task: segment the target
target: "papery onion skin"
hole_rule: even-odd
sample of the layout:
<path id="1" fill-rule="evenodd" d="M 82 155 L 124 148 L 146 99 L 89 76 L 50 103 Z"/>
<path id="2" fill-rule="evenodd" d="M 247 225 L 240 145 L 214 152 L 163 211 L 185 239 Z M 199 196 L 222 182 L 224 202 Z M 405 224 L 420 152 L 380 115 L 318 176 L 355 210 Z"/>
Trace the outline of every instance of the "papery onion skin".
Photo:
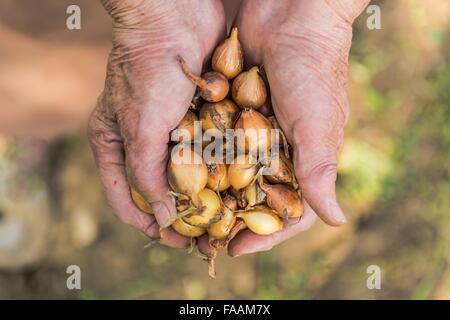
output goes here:
<path id="1" fill-rule="evenodd" d="M 246 109 L 241 112 L 238 118 L 235 125 L 235 130 L 241 129 L 243 133 L 245 145 L 245 151 L 250 153 L 255 154 L 259 152 L 265 152 L 269 151 L 271 147 L 272 131 L 273 127 L 271 123 L 267 118 L 257 111 L 250 109 Z M 240 132 L 236 132 L 237 136 Z"/>
<path id="2" fill-rule="evenodd" d="M 252 157 L 248 154 L 246 155 L 240 155 L 234 159 L 233 163 L 229 165 L 228 170 L 229 184 L 236 190 L 240 190 L 248 186 L 254 179 L 257 173 L 257 164 L 251 162 Z"/>
<path id="3" fill-rule="evenodd" d="M 205 85 L 199 84 L 201 97 L 210 102 L 217 102 L 222 100 L 228 95 L 229 89 L 229 84 L 225 76 L 217 72 L 208 72 L 202 75 L 202 79 L 205 81 Z"/>
<path id="4" fill-rule="evenodd" d="M 222 163 L 217 163 L 219 164 L 209 164 L 207 165 L 208 169 L 208 178 L 207 187 L 213 190 L 218 191 L 224 191 L 229 188 L 230 185 L 228 176 L 227 167 L 226 165 Z"/>
<path id="5" fill-rule="evenodd" d="M 207 232 L 205 228 L 203 228 L 191 225 L 185 221 L 184 222 L 183 218 L 179 218 L 173 222 L 171 226 L 175 231 L 184 236 L 189 237 L 199 237 Z"/>
<path id="6" fill-rule="evenodd" d="M 260 186 L 262 190 L 266 193 L 268 206 L 275 210 L 281 217 L 286 218 L 298 218 L 302 216 L 304 211 L 302 200 L 299 194 L 291 187 L 287 185 L 281 184 L 271 185 L 263 183 Z"/>
<path id="7" fill-rule="evenodd" d="M 292 162 L 285 157 L 284 153 L 276 153 L 278 154 L 273 154 L 269 165 L 267 168 L 267 175 L 264 177 L 270 182 L 276 184 L 292 184 L 295 179 L 295 175 L 294 175 Z"/>
<path id="8" fill-rule="evenodd" d="M 191 146 L 183 145 L 177 145 L 172 152 L 182 157 L 186 151 L 192 163 L 175 163 L 172 158 L 169 161 L 167 168 L 167 175 L 169 184 L 174 192 L 189 196 L 195 202 L 199 192 L 204 189 L 207 184 L 208 176 L 208 170 L 206 164 L 201 158 L 202 157 L 193 151 Z"/>
<path id="9" fill-rule="evenodd" d="M 247 203 L 247 207 L 252 207 L 256 205 L 261 204 L 265 202 L 266 196 L 259 186 L 259 185 L 256 181 L 244 188 L 244 197 Z"/>
<path id="10" fill-rule="evenodd" d="M 262 106 L 265 102 L 267 98 L 267 92 L 265 84 L 259 73 L 259 68 L 255 66 L 248 71 L 242 73 L 234 79 L 231 90 L 233 99 L 239 107 L 243 109 L 248 108 L 257 109 Z"/>
<path id="11" fill-rule="evenodd" d="M 188 109 L 188 111 L 180 122 L 176 129 L 179 136 L 172 140 L 175 142 L 185 141 L 183 142 L 192 141 L 201 134 L 201 129 L 199 125 L 195 126 L 195 122 L 199 120 L 196 114 Z"/>
<path id="12" fill-rule="evenodd" d="M 241 212 L 236 215 L 237 217 L 242 218 L 249 229 L 256 234 L 261 235 L 269 235 L 281 230 L 283 228 L 283 224 L 281 220 L 275 211 L 263 205 L 259 206 L 256 206 L 252 209 Z"/>
<path id="13" fill-rule="evenodd" d="M 242 47 L 238 39 L 238 30 L 235 26 L 232 30 L 229 38 L 225 39 L 220 45 L 216 47 L 212 57 L 212 69 L 225 75 L 229 80 L 232 79 L 242 72 L 243 66 L 243 52 Z"/>
<path id="14" fill-rule="evenodd" d="M 223 213 L 223 217 L 217 222 L 208 227 L 207 231 L 211 240 L 214 239 L 222 239 L 226 238 L 229 234 L 233 227 L 236 222 L 236 217 L 234 212 L 237 206 L 237 202 L 235 198 L 227 194 L 223 197 L 222 201 L 223 203 L 222 207 Z"/>
<path id="15" fill-rule="evenodd" d="M 219 198 L 217 194 L 213 191 L 207 188 L 198 193 L 198 202 L 193 204 L 199 209 L 194 213 L 183 218 L 185 222 L 186 222 L 194 226 L 203 227 L 209 227 L 213 223 L 217 221 L 221 218 L 221 203 Z"/>
<path id="16" fill-rule="evenodd" d="M 217 102 L 222 100 L 228 95 L 229 89 L 229 85 L 228 80 L 225 76 L 218 72 L 213 71 L 205 73 L 200 77 L 192 73 L 189 69 L 186 63 L 182 57 L 178 55 L 178 60 L 183 72 L 186 76 L 192 83 L 198 87 L 201 97 L 206 100 L 212 102 Z"/>
<path id="17" fill-rule="evenodd" d="M 203 131 L 212 130 L 218 130 L 222 135 L 225 134 L 225 130 L 233 128 L 234 123 L 239 111 L 238 107 L 230 100 L 226 99 L 215 103 L 205 103 L 200 110 L 200 119 L 202 123 L 202 127 Z"/>
<path id="18" fill-rule="evenodd" d="M 149 214 L 153 214 L 153 212 L 150 204 L 146 201 L 144 197 L 132 187 L 130 187 L 130 194 L 133 201 L 136 206 L 142 211 Z"/>

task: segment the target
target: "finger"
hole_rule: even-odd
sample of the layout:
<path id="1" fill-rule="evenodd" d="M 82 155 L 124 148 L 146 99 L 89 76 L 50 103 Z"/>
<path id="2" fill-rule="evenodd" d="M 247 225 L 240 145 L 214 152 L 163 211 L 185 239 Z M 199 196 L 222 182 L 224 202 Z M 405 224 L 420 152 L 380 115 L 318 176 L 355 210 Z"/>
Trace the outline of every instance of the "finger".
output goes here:
<path id="1" fill-rule="evenodd" d="M 117 129 L 112 120 L 108 118 L 107 112 L 100 106 L 95 109 L 91 117 L 89 125 L 89 139 L 99 171 L 100 177 L 105 190 L 108 201 L 115 213 L 121 221 L 138 229 L 153 239 L 160 239 L 160 228 L 154 217 L 139 210 L 132 201 L 126 176 L 122 141 Z M 188 246 L 189 239 L 185 239 L 172 235 L 172 232 L 168 232 L 166 237 L 161 238 L 161 243 L 177 248 Z"/>
<path id="2" fill-rule="evenodd" d="M 170 140 L 170 131 L 176 127 L 187 110 L 195 88 L 182 73 L 176 59 L 169 61 L 163 66 L 165 73 L 155 80 L 151 76 L 142 83 L 138 81 L 130 83 L 133 92 L 137 92 L 146 99 L 134 99 L 118 111 L 118 119 L 121 129 L 121 133 L 124 138 L 127 170 L 129 181 L 144 197 L 151 205 L 158 223 L 162 227 L 168 227 L 177 217 L 174 198 L 170 194 L 166 174 L 166 169 L 168 158 L 168 144 Z"/>
<path id="3" fill-rule="evenodd" d="M 310 228 L 316 220 L 316 215 L 311 208 L 306 203 L 304 214 L 301 218 L 298 223 L 294 223 L 290 225 L 286 225 L 284 229 L 271 235 L 265 236 L 257 235 L 249 230 L 245 230 L 238 234 L 228 245 L 228 255 L 235 257 L 262 251 L 267 251 L 271 249 L 276 245 Z"/>
<path id="4" fill-rule="evenodd" d="M 166 245 L 170 247 L 182 249 L 190 247 L 191 243 L 191 242 L 190 238 L 181 235 L 173 229 L 170 227 L 164 229 L 160 229 L 158 225 L 158 228 L 160 236 L 159 243 Z"/>
<path id="5" fill-rule="evenodd" d="M 298 179 L 303 196 L 316 213 L 328 224 L 335 226 L 341 225 L 345 223 L 346 219 L 336 200 L 335 186 L 336 176 L 336 152 L 331 148 L 320 145 L 320 141 L 314 146 L 307 143 L 300 143 L 296 144 L 294 154 L 294 162 L 296 170 L 296 175 Z"/>
<path id="6" fill-rule="evenodd" d="M 337 176 L 337 151 L 343 139 L 343 126 L 346 120 L 340 109 L 333 106 L 331 101 L 316 99 L 315 94 L 309 98 L 318 103 L 312 104 L 305 103 L 302 108 L 309 109 L 314 105 L 315 110 L 312 112 L 304 112 L 308 117 L 297 120 L 294 124 L 291 134 L 294 150 L 294 162 L 296 175 L 298 180 L 304 197 L 308 203 L 319 216 L 323 220 L 328 224 L 335 226 L 341 225 L 345 223 L 346 219 L 336 199 L 335 184 Z M 306 97 L 304 101 L 309 101 Z"/>
<path id="7" fill-rule="evenodd" d="M 169 193 L 165 172 L 167 160 L 167 147 L 168 139 L 163 132 L 155 132 L 149 133 L 140 131 L 137 139 L 129 139 L 126 149 L 126 155 L 127 171 L 130 182 L 147 201 L 151 206 L 159 225 L 164 228 L 170 225 L 177 217 L 174 198 Z"/>
<path id="8" fill-rule="evenodd" d="M 266 63 L 268 77 L 272 85 L 272 100 L 276 116 L 294 150 L 294 162 L 296 175 L 304 197 L 320 218 L 330 225 L 341 225 L 347 221 L 336 200 L 335 188 L 337 159 L 337 152 L 343 140 L 343 129 L 348 117 L 348 102 L 345 87 L 345 64 L 339 64 L 338 77 L 333 68 L 318 69 L 311 61 L 305 62 L 302 57 L 297 63 L 297 67 L 293 70 L 284 68 L 280 69 Z M 286 76 L 293 81 L 291 85 L 284 85 Z M 298 60 L 294 59 L 288 63 L 293 64 Z"/>

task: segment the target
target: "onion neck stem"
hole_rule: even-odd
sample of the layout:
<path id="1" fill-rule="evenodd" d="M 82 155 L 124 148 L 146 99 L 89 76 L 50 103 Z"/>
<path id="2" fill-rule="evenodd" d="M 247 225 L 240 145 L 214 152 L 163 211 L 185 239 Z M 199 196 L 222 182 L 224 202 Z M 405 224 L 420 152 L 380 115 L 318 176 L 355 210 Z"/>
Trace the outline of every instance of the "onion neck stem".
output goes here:
<path id="1" fill-rule="evenodd" d="M 178 56 L 178 60 L 182 69 L 183 72 L 190 81 L 195 85 L 201 88 L 205 87 L 206 83 L 205 80 L 198 76 L 192 73 L 187 65 L 187 64 L 184 59 L 180 56 Z"/>

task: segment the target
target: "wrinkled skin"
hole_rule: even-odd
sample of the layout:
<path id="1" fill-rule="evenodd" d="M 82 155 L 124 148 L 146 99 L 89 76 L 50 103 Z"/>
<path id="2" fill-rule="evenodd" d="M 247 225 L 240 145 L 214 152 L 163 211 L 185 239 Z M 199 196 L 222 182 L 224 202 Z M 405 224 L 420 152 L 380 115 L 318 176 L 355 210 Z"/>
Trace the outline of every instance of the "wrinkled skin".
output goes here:
<path id="1" fill-rule="evenodd" d="M 305 199 L 305 212 L 299 223 L 294 224 L 275 234 L 264 237 L 245 231 L 237 236 L 229 245 L 229 254 L 233 256 L 268 250 L 279 243 L 310 227 L 314 222 L 316 214 L 329 225 L 338 226 L 345 223 L 345 217 L 336 200 L 335 187 L 336 176 L 337 152 L 343 141 L 343 130 L 348 118 L 349 110 L 346 89 L 348 56 L 352 39 L 352 23 L 368 4 L 370 0 L 294 0 L 288 1 L 266 0 L 250 0 L 244 2 L 235 23 L 240 28 L 240 38 L 243 44 L 246 60 L 251 65 L 263 65 L 269 81 L 274 112 L 294 151 L 294 162 L 296 174 Z"/>
<path id="2" fill-rule="evenodd" d="M 114 46 L 109 63 L 106 85 L 90 123 L 90 139 L 110 204 L 123 221 L 134 226 L 153 238 L 159 238 L 159 228 L 153 217 L 142 213 L 134 206 L 129 195 L 128 183 L 132 184 L 151 203 L 159 226 L 167 226 L 176 215 L 172 200 L 167 193 L 165 167 L 170 130 L 175 128 L 187 110 L 195 88 L 183 75 L 174 57 L 181 53 L 195 73 L 200 73 L 202 66 L 219 40 L 224 36 L 224 14 L 220 2 L 202 0 L 187 2 L 177 1 L 177 6 L 172 6 L 169 1 L 102 1 L 114 19 Z M 351 43 L 353 21 L 362 11 L 370 0 L 245 0 L 234 23 L 240 28 L 239 33 L 248 65 L 263 64 L 270 84 L 274 111 L 293 148 L 296 171 L 305 199 L 305 213 L 300 222 L 270 236 L 259 236 L 244 230 L 229 244 L 229 254 L 234 256 L 267 250 L 311 226 L 317 214 L 328 224 L 337 226 L 345 223 L 345 218 L 336 201 L 335 191 L 336 169 L 336 154 L 343 140 L 343 129 L 348 117 L 348 104 L 346 90 L 348 53 Z M 190 242 L 168 228 L 159 242 L 175 247 L 186 247 Z M 208 254 L 206 237 L 199 239 L 199 249 Z"/>
<path id="3" fill-rule="evenodd" d="M 103 0 L 102 3 L 113 19 L 113 49 L 110 55 L 105 86 L 89 124 L 89 137 L 109 203 L 121 220 L 141 230 L 151 238 L 160 238 L 159 226 L 165 227 L 171 224 L 176 214 L 173 198 L 168 193 L 168 187 L 165 173 L 168 153 L 167 147 L 170 137 L 170 132 L 179 122 L 187 111 L 195 89 L 182 72 L 176 58 L 178 54 L 182 54 L 192 71 L 200 74 L 202 65 L 211 55 L 214 48 L 225 35 L 225 17 L 220 1 L 207 1 L 201 0 L 183 1 Z M 155 216 L 143 213 L 133 204 L 129 191 L 129 184 L 135 187 L 151 204 Z M 191 242 L 169 228 L 164 230 L 164 236 L 160 239 L 161 243 L 176 247 L 186 247 Z"/>

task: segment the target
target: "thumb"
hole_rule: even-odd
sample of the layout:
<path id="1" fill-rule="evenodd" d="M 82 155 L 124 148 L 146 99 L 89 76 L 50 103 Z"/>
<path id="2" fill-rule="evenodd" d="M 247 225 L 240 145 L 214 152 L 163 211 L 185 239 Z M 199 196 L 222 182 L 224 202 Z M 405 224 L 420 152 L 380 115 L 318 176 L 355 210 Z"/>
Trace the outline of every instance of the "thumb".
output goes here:
<path id="1" fill-rule="evenodd" d="M 148 202 L 151 206 L 156 219 L 159 225 L 163 228 L 168 227 L 177 217 L 174 198 L 170 195 L 165 172 L 166 172 L 167 152 L 167 144 L 169 137 L 169 133 L 162 129 L 152 130 L 140 128 L 132 139 L 127 133 L 127 137 L 125 147 L 127 174 L 131 184 Z M 150 121 L 145 121 L 149 124 L 149 128 L 155 128 Z"/>
<path id="2" fill-rule="evenodd" d="M 303 196 L 313 210 L 317 213 L 320 218 L 328 224 L 335 226 L 341 225 L 345 223 L 346 219 L 336 199 L 335 187 L 335 183 L 337 175 L 336 170 L 336 151 L 329 147 L 317 145 L 313 146 L 306 144 L 301 144 L 296 146 L 296 150 L 294 154 L 294 161 L 296 168 L 296 172 Z"/>

